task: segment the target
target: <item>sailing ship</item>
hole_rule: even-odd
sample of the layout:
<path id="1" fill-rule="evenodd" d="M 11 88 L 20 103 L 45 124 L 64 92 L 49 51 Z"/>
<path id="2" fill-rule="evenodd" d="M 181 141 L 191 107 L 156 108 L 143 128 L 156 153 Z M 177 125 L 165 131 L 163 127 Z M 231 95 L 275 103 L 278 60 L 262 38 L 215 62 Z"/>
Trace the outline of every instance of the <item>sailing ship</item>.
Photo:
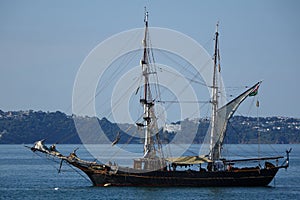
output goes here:
<path id="1" fill-rule="evenodd" d="M 123 167 L 116 164 L 83 160 L 76 155 L 76 150 L 68 155 L 63 155 L 57 151 L 54 144 L 49 148 L 44 145 L 44 141 L 38 141 L 30 149 L 34 152 L 40 152 L 52 156 L 61 160 L 60 166 L 65 162 L 77 168 L 86 174 L 92 182 L 94 186 L 187 186 L 202 187 L 211 186 L 215 187 L 224 186 L 266 186 L 272 181 L 279 169 L 285 169 L 289 167 L 289 154 L 291 150 L 286 150 L 286 158 L 282 156 L 265 157 L 261 157 L 242 159 L 226 159 L 222 157 L 222 148 L 229 119 L 231 118 L 241 103 L 248 97 L 256 94 L 261 82 L 256 83 L 241 94 L 223 106 L 220 106 L 218 97 L 219 91 L 217 79 L 217 74 L 219 70 L 219 54 L 218 39 L 219 35 L 218 28 L 216 29 L 213 62 L 214 60 L 213 68 L 212 95 L 210 103 L 212 108 L 209 130 L 209 153 L 206 155 L 182 156 L 178 157 L 165 157 L 161 150 L 163 145 L 159 140 L 158 133 L 153 134 L 152 128 L 156 118 L 155 117 L 154 106 L 156 102 L 151 95 L 151 88 L 149 82 L 149 76 L 152 74 L 149 68 L 150 58 L 149 59 L 148 33 L 148 12 L 145 11 L 144 21 L 145 25 L 143 44 L 143 54 L 140 64 L 142 69 L 143 83 L 143 95 L 140 101 L 143 108 L 143 122 L 135 124 L 136 126 L 144 130 L 144 154 L 139 158 L 133 160 L 133 167 Z M 238 163 L 248 162 L 255 161 L 264 162 L 264 165 L 237 167 Z M 191 169 L 178 169 L 178 166 L 197 166 L 199 170 Z M 120 139 L 120 133 L 112 144 L 115 145 Z M 278 164 L 280 159 L 284 160 L 281 165 Z"/>

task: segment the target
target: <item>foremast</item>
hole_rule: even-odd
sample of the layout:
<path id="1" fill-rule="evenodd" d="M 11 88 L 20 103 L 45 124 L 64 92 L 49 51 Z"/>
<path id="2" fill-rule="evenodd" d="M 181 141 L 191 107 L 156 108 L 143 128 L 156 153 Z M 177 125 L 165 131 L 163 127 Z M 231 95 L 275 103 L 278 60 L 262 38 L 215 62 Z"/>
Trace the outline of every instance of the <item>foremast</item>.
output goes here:
<path id="1" fill-rule="evenodd" d="M 142 68 L 142 74 L 144 78 L 144 89 L 143 96 L 140 100 L 141 104 L 143 105 L 144 113 L 143 120 L 144 118 L 145 124 L 145 132 L 144 151 L 144 158 L 150 158 L 155 157 L 156 154 L 151 134 L 151 109 L 154 105 L 154 101 L 152 99 L 151 90 L 150 92 L 149 76 L 150 72 L 149 67 L 150 61 L 149 57 L 148 38 L 148 13 L 145 7 L 145 14 L 144 18 L 145 26 L 144 36 L 143 43 L 143 55 L 140 63 Z"/>

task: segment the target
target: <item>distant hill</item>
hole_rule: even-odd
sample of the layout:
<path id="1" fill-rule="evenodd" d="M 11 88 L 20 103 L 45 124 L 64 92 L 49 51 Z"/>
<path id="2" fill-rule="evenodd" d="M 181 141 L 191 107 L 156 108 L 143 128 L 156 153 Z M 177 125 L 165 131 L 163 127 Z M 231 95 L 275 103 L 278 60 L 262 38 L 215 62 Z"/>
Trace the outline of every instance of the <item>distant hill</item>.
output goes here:
<path id="1" fill-rule="evenodd" d="M 58 111 L 54 112 L 32 111 L 34 110 L 24 111 L 14 111 L 4 112 L 0 110 L 0 144 L 29 144 L 42 139 L 46 139 L 48 144 L 49 143 L 79 144 L 81 141 L 77 133 L 74 122 L 74 116 L 70 116 Z M 229 122 L 225 143 L 232 143 L 230 144 L 243 143 L 249 144 L 258 142 L 265 143 L 279 144 L 286 143 L 300 143 L 300 119 L 283 117 L 274 117 L 258 118 L 235 116 Z M 202 143 L 209 126 L 209 120 L 206 119 L 194 120 L 185 119 L 185 120 L 170 124 L 161 132 L 160 137 L 163 142 L 169 142 L 176 136 L 182 137 L 183 143 L 185 138 L 184 133 L 197 133 L 192 143 Z M 120 139 L 119 143 L 143 143 L 139 136 L 133 133 L 138 131 L 136 127 L 129 124 L 119 124 L 113 123 L 105 118 L 101 119 L 93 117 L 81 117 L 86 122 L 96 119 L 109 140 L 113 141 L 120 132 Z M 89 123 L 84 123 L 86 127 L 83 127 L 87 134 L 96 132 L 88 126 Z M 90 143 L 96 143 L 102 140 L 99 137 L 99 141 L 93 139 Z M 129 129 L 128 132 L 122 131 Z M 260 136 L 258 140 L 258 135 Z"/>

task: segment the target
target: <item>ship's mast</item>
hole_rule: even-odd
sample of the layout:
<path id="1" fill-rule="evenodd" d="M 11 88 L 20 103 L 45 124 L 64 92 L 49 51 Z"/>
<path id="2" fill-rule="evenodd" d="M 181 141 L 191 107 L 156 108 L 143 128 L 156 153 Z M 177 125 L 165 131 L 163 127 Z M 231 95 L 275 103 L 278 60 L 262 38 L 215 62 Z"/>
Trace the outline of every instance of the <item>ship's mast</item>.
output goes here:
<path id="1" fill-rule="evenodd" d="M 218 45 L 218 35 L 219 37 L 218 28 L 218 24 L 219 26 L 218 22 L 216 26 L 215 39 L 214 59 L 213 79 L 212 94 L 212 102 L 211 100 L 212 106 L 212 114 L 211 125 L 212 123 L 211 132 L 210 151 L 211 151 L 210 158 L 210 159 L 214 161 L 219 159 L 220 153 L 220 145 L 215 144 L 217 135 L 216 131 L 217 129 L 217 120 L 218 100 L 218 87 L 217 78 L 218 58 L 218 52 L 219 54 Z M 216 149 L 214 148 L 218 148 L 218 150 L 216 153 Z"/>
<path id="2" fill-rule="evenodd" d="M 147 42 L 148 38 L 148 13 L 145 7 L 145 15 L 144 19 L 145 25 L 145 29 L 143 43 L 143 56 L 141 60 L 142 74 L 144 78 L 144 91 L 143 98 L 139 100 L 143 106 L 144 110 L 144 116 L 143 118 L 145 122 L 145 132 L 144 153 L 144 157 L 147 158 L 151 157 L 155 155 L 155 150 L 152 138 L 151 137 L 151 126 L 150 128 L 151 120 L 151 107 L 155 105 L 152 99 L 151 94 L 149 82 L 149 72 L 150 74 L 149 67 L 149 63 L 150 63 L 149 59 L 148 44 Z"/>

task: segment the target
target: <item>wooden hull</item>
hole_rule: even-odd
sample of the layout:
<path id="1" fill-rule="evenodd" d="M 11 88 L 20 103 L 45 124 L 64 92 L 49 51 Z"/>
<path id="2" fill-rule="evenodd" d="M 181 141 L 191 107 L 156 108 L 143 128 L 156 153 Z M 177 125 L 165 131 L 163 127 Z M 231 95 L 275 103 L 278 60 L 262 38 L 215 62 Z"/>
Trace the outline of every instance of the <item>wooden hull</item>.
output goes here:
<path id="1" fill-rule="evenodd" d="M 183 171 L 151 171 L 147 172 L 142 170 L 138 171 L 128 168 L 124 168 L 116 170 L 109 170 L 105 169 L 95 170 L 90 167 L 80 166 L 78 164 L 72 163 L 75 167 L 80 169 L 87 174 L 87 175 L 91 180 L 94 186 L 161 186 L 168 187 L 177 186 L 200 187 L 230 187 L 235 186 L 239 187 L 258 186 L 267 186 L 272 180 L 280 167 L 277 167 L 266 169 L 248 168 L 231 171 L 221 171 L 217 172 L 207 171 L 195 171 L 191 170 Z"/>

